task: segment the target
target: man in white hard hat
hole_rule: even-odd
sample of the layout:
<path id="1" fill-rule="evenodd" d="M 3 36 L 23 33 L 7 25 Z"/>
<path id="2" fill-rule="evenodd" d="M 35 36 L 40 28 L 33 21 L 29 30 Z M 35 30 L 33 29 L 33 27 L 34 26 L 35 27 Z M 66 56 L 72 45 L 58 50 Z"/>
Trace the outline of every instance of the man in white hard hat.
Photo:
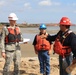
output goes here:
<path id="1" fill-rule="evenodd" d="M 2 51 L 1 52 L 2 56 L 5 60 L 5 64 L 3 70 L 3 75 L 9 75 L 10 65 L 13 60 L 14 62 L 14 74 L 12 75 L 20 75 L 19 69 L 20 65 L 21 54 L 19 42 L 22 40 L 20 29 L 17 25 L 16 27 L 16 22 L 18 19 L 15 13 L 10 13 L 8 17 L 9 23 L 10 25 L 8 27 L 7 26 L 5 30 L 3 27 L 2 34 L 2 38 L 1 42 L 2 46 Z"/>

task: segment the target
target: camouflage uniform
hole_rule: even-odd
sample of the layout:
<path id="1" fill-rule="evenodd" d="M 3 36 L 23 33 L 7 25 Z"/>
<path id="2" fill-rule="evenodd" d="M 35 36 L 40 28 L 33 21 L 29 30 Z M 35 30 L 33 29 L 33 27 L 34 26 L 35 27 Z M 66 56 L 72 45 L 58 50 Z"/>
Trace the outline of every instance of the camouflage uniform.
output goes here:
<path id="1" fill-rule="evenodd" d="M 5 44 L 5 36 L 8 35 L 9 32 L 8 32 L 7 28 L 3 28 L 2 33 L 2 38 L 1 42 L 2 48 L 2 52 L 5 52 L 6 53 L 5 64 L 3 70 L 3 75 L 9 75 L 10 68 L 10 64 L 11 64 L 13 60 L 14 62 L 14 74 L 12 75 L 20 75 L 19 69 L 20 65 L 21 54 L 20 47 L 19 43 L 13 43 L 15 44 L 11 43 Z"/>

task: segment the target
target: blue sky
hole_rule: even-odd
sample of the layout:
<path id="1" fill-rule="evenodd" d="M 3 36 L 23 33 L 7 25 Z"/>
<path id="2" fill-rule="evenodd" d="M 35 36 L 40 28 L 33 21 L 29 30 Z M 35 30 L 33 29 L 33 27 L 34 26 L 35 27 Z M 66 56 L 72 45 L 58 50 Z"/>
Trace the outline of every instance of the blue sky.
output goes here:
<path id="1" fill-rule="evenodd" d="M 13 12 L 16 13 L 19 19 L 17 22 L 20 23 L 26 22 L 29 23 L 58 23 L 60 21 L 61 17 L 66 16 L 70 18 L 71 22 L 76 24 L 76 0 L 0 0 L 0 22 L 8 22 L 8 15 Z"/>

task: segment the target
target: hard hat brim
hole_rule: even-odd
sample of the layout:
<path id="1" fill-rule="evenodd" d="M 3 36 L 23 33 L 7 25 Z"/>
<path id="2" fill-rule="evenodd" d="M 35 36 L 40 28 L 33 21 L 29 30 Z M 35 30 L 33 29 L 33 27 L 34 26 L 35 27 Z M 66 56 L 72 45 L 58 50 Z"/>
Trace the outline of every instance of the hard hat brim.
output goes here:
<path id="1" fill-rule="evenodd" d="M 9 20 L 18 20 L 18 18 L 12 18 L 8 17 Z"/>
<path id="2" fill-rule="evenodd" d="M 41 29 L 48 29 L 46 28 L 38 28 Z"/>

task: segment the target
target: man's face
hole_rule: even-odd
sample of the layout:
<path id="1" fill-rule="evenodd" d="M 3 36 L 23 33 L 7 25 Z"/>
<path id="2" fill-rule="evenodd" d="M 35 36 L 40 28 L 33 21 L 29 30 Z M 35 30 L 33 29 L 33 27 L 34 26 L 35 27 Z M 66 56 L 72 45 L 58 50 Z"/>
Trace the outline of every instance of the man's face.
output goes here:
<path id="1" fill-rule="evenodd" d="M 43 35 L 44 34 L 46 33 L 46 29 L 40 29 L 40 31 Z"/>
<path id="2" fill-rule="evenodd" d="M 11 26 L 12 24 L 12 26 L 16 25 L 16 20 L 9 20 Z"/>
<path id="3" fill-rule="evenodd" d="M 60 29 L 60 30 L 64 32 L 66 29 L 67 28 L 63 25 L 59 25 Z"/>

